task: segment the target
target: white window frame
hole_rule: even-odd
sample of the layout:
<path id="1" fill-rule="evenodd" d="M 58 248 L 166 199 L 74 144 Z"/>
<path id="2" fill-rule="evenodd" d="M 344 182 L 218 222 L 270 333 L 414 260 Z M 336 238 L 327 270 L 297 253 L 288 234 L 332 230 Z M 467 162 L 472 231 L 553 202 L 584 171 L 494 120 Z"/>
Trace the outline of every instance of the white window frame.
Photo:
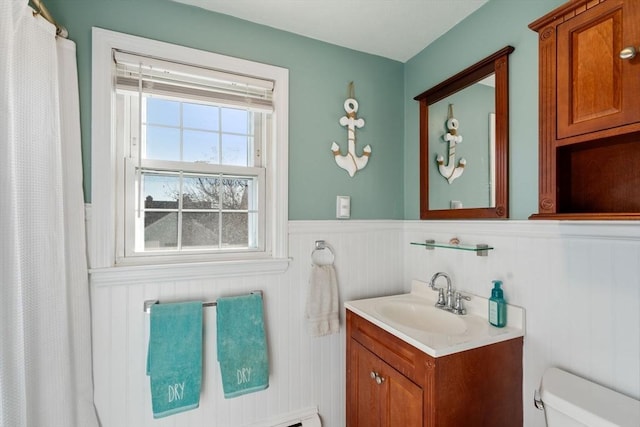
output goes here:
<path id="1" fill-rule="evenodd" d="M 92 28 L 92 139 L 91 208 L 89 230 L 89 261 L 93 280 L 118 281 L 125 277 L 130 280 L 136 277 L 147 280 L 153 277 L 166 280 L 185 278 L 274 273 L 285 271 L 288 266 L 288 70 L 283 68 L 97 28 Z M 271 118 L 275 135 L 265 157 L 266 171 L 266 230 L 267 236 L 265 250 L 240 254 L 209 254 L 203 255 L 179 254 L 161 257 L 161 261 L 154 257 L 119 257 L 119 245 L 124 213 L 119 207 L 123 200 L 124 184 L 119 165 L 122 159 L 115 135 L 115 103 L 113 77 L 114 63 L 112 53 L 114 49 L 191 64 L 212 68 L 274 81 L 273 103 L 275 110 Z"/>

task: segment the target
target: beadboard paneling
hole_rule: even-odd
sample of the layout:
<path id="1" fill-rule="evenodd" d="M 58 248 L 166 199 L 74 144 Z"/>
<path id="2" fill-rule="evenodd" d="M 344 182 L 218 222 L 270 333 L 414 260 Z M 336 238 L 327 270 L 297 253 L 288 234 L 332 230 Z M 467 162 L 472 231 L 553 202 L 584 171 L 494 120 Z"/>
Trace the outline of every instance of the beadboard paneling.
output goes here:
<path id="1" fill-rule="evenodd" d="M 140 281 L 92 285 L 95 400 L 103 427 L 186 426 L 242 427 L 317 406 L 325 427 L 345 426 L 345 333 L 319 338 L 309 337 L 305 328 L 304 309 L 314 240 L 326 240 L 335 251 L 341 301 L 408 291 L 412 278 L 427 280 L 436 271 L 450 272 L 456 288 L 487 297 L 493 279 L 502 279 L 508 301 L 526 308 L 524 384 L 525 427 L 544 427 L 543 414 L 532 406 L 532 396 L 546 367 L 558 366 L 640 400 L 640 227 L 634 223 L 568 223 L 529 221 L 293 221 L 289 222 L 289 251 L 292 261 L 284 274 L 192 280 Z M 145 374 L 148 316 L 142 312 L 144 299 L 172 301 L 192 299 L 210 300 L 221 296 L 245 293 L 255 289 L 263 289 L 271 365 L 270 388 L 264 391 L 227 400 L 222 395 L 215 350 L 215 308 L 205 308 L 204 375 L 200 409 L 158 420 L 152 420 L 148 380 Z M 473 253 L 441 249 L 430 251 L 408 243 L 431 238 L 444 242 L 455 236 L 468 243 L 488 243 L 496 248 L 486 257 L 477 257 Z"/>
<path id="2" fill-rule="evenodd" d="M 498 222 L 466 221 L 419 222 L 409 221 L 405 223 L 405 283 L 412 278 L 427 279 L 437 271 L 450 272 L 455 288 L 489 298 L 493 279 L 503 280 L 507 302 L 526 308 L 526 324 L 523 391 L 526 427 L 545 427 L 543 413 L 533 407 L 533 395 L 546 368 L 556 366 L 640 400 L 640 225 L 636 222 L 575 222 L 519 221 Z M 455 236 L 465 243 L 487 243 L 496 248 L 486 257 L 478 257 L 471 253 L 446 249 L 428 250 L 408 243 L 432 238 L 444 242 Z"/>
<path id="3" fill-rule="evenodd" d="M 311 255 L 315 240 L 325 240 L 334 249 L 341 301 L 367 296 L 401 292 L 403 288 L 402 259 L 402 221 L 315 221 L 311 222 L 291 222 L 289 228 L 289 249 L 292 260 L 287 271 L 282 274 L 211 279 L 179 280 L 170 277 L 163 281 L 154 280 L 146 282 L 137 275 L 130 282 L 106 280 L 102 271 L 100 280 L 92 284 L 95 401 L 103 427 L 194 426 L 239 427 L 253 424 L 317 406 L 324 426 L 343 426 L 345 417 L 345 337 L 343 324 L 340 334 L 317 338 L 308 336 L 304 319 L 304 310 L 311 266 Z M 143 313 L 143 302 L 150 298 L 166 302 L 197 299 L 210 300 L 223 296 L 246 293 L 256 289 L 263 290 L 270 361 L 270 387 L 264 391 L 231 399 L 224 399 L 216 359 L 215 332 L 215 308 L 206 308 L 204 312 L 204 360 L 203 385 L 199 409 L 153 421 L 150 401 L 149 382 L 145 374 L 146 350 L 149 330 L 148 315 Z"/>

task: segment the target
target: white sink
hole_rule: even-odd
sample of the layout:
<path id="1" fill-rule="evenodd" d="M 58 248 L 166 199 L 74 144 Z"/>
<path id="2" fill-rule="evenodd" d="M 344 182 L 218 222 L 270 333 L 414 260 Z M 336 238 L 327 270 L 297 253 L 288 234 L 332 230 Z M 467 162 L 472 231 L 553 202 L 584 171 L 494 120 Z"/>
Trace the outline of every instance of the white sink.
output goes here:
<path id="1" fill-rule="evenodd" d="M 344 304 L 347 309 L 395 336 L 434 357 L 439 357 L 518 337 L 524 336 L 524 309 L 508 304 L 507 309 L 507 326 L 503 328 L 492 327 L 487 321 L 488 299 L 473 295 L 470 301 L 465 302 L 466 315 L 457 315 L 435 307 L 438 293 L 431 290 L 426 282 L 413 280 L 411 293 L 349 301 Z"/>
<path id="2" fill-rule="evenodd" d="M 457 315 L 438 308 L 430 304 L 409 301 L 387 300 L 383 300 L 376 304 L 374 309 L 381 318 L 391 324 L 397 324 L 421 331 L 435 334 L 454 335 L 462 334 L 467 331 L 467 326 L 465 321 Z"/>

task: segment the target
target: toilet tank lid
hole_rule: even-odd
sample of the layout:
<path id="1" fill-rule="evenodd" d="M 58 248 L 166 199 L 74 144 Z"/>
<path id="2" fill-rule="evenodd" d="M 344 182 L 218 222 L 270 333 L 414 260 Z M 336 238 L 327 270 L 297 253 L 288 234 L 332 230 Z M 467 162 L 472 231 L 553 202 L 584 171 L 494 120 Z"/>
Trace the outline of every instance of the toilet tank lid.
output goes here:
<path id="1" fill-rule="evenodd" d="M 640 401 L 634 399 L 557 368 L 549 368 L 543 376 L 540 388 L 540 396 L 545 406 L 551 407 L 588 426 L 601 426 L 638 427 L 640 419 Z"/>

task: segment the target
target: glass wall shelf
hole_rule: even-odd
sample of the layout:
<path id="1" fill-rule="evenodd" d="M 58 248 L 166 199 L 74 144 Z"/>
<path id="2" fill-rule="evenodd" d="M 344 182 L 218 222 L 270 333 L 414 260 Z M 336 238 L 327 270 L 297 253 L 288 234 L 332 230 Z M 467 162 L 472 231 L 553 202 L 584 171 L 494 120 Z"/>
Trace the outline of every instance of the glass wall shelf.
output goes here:
<path id="1" fill-rule="evenodd" d="M 479 256 L 488 256 L 488 251 L 494 249 L 494 248 L 486 244 L 467 245 L 463 244 L 453 243 L 436 243 L 435 240 L 426 240 L 423 242 L 411 242 L 412 245 L 423 246 L 428 250 L 432 250 L 436 248 L 442 248 L 458 250 L 475 252 Z"/>

